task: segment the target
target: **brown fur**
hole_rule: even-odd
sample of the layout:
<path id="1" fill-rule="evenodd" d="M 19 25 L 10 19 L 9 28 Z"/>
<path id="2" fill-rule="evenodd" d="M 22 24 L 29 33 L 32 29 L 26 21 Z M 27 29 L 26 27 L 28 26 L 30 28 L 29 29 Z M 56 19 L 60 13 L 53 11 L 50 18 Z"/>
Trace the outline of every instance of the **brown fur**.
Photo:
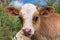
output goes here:
<path id="1" fill-rule="evenodd" d="M 32 40 L 60 40 L 60 14 L 54 13 L 53 11 L 55 10 L 53 10 L 51 11 L 51 9 L 49 9 L 49 11 L 45 9 L 43 10 L 42 11 L 40 10 L 40 12 L 39 13 L 41 14 L 38 20 L 39 21 L 34 24 L 34 27 L 35 27 L 36 31 L 35 33 L 34 36 L 32 37 Z M 43 14 L 44 11 L 48 11 L 48 14 Z M 34 37 L 35 39 L 33 39 L 33 37 Z M 36 14 L 36 13 L 35 13 Z M 42 13 L 42 14 L 41 13 Z"/>
<path id="2" fill-rule="evenodd" d="M 41 18 L 40 24 L 40 28 L 37 28 L 37 25 L 35 25 L 38 30 L 36 30 L 36 34 L 35 35 L 37 36 L 38 40 L 41 40 L 39 39 L 44 40 L 54 40 L 52 39 L 56 40 L 59 39 L 60 40 L 59 38 L 60 36 L 60 15 L 58 14 L 54 14 L 52 15 L 48 16 L 50 17 L 42 17 L 41 15 L 40 20 Z"/>

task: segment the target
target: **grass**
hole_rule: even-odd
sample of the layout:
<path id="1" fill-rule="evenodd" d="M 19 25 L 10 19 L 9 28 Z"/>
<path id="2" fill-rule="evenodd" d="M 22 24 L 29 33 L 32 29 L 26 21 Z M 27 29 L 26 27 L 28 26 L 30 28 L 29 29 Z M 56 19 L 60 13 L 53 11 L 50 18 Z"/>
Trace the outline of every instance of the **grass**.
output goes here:
<path id="1" fill-rule="evenodd" d="M 4 7 L 0 7 L 0 40 L 12 40 L 13 36 L 15 36 L 15 35 L 21 28 L 20 20 L 19 20 L 18 16 L 16 16 L 12 17 L 7 14 L 4 10 Z"/>

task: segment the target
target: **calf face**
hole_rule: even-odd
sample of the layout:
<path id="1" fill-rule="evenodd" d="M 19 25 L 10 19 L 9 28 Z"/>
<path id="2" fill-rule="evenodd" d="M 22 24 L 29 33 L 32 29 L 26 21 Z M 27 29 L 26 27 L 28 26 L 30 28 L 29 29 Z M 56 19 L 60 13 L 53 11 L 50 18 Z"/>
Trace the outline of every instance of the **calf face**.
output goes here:
<path id="1" fill-rule="evenodd" d="M 27 4 L 23 5 L 23 6 L 19 8 L 20 7 L 16 8 L 18 7 L 15 7 L 15 5 L 11 6 L 9 4 L 9 7 L 5 8 L 6 11 L 9 15 L 14 16 L 19 16 L 19 17 L 21 21 L 23 26 L 21 30 L 21 33 L 27 35 L 33 35 L 35 31 L 34 27 L 33 26 L 33 20 L 37 21 L 36 20 L 39 18 L 37 17 L 36 16 L 34 20 L 33 17 L 33 16 L 37 10 L 35 5 L 31 4 Z M 16 6 L 18 6 L 17 4 Z M 37 14 L 37 16 L 38 16 L 38 15 Z"/>
<path id="2" fill-rule="evenodd" d="M 26 36 L 30 36 L 34 34 L 36 30 L 38 31 L 40 27 L 41 21 L 41 16 L 46 17 L 52 14 L 53 12 L 53 8 L 49 7 L 43 8 L 39 8 L 32 4 L 26 4 L 22 6 L 19 6 L 19 2 L 18 5 L 15 4 L 11 6 L 10 4 L 9 7 L 5 8 L 7 13 L 10 15 L 15 16 L 19 16 L 19 17 L 21 21 L 23 26 L 21 30 L 20 29 L 20 33 L 26 35 Z"/>

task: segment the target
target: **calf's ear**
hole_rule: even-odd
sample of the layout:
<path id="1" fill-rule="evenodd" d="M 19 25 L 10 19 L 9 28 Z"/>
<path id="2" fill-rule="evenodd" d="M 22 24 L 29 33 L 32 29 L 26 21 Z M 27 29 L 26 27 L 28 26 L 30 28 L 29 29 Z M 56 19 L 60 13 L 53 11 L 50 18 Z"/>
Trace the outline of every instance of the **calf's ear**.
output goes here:
<path id="1" fill-rule="evenodd" d="M 47 6 L 49 7 L 40 8 L 40 12 L 39 10 L 40 15 L 46 16 L 50 15 L 54 13 L 54 8 L 52 7 Z"/>
<path id="2" fill-rule="evenodd" d="M 19 15 L 19 11 L 21 11 L 13 7 L 6 7 L 5 10 L 9 15 L 14 16 Z"/>
<path id="3" fill-rule="evenodd" d="M 42 13 L 41 14 L 43 15 L 47 15 L 55 13 L 54 12 L 54 8 L 52 7 L 46 7 L 42 8 Z"/>

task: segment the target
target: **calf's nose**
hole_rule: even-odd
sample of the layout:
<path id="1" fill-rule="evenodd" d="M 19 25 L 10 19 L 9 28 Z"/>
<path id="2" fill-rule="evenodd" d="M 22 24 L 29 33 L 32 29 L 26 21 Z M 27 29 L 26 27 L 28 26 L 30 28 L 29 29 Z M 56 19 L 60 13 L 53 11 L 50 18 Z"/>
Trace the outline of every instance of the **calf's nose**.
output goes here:
<path id="1" fill-rule="evenodd" d="M 31 33 L 31 29 L 27 28 L 25 29 L 23 29 L 23 33 L 26 34 L 30 34 Z"/>

